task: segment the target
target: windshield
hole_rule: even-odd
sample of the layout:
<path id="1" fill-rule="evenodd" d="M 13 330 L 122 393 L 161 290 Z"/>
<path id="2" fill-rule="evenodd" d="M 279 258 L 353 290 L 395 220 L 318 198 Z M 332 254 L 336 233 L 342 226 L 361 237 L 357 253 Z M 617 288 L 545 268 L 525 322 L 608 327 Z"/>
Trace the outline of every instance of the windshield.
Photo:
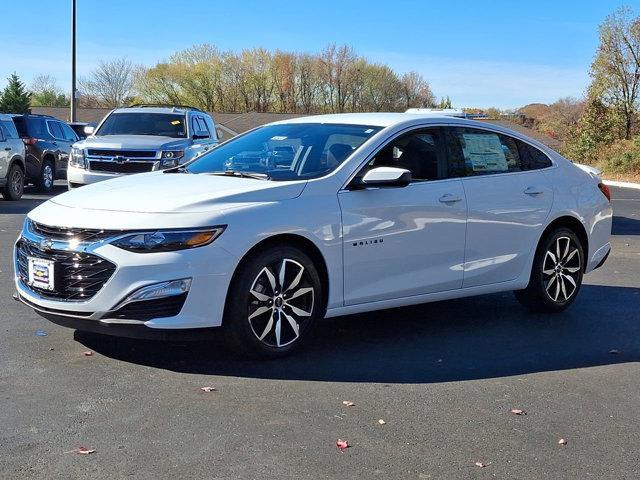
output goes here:
<path id="1" fill-rule="evenodd" d="M 307 123 L 291 123 L 265 126 L 223 144 L 188 165 L 187 170 L 193 173 L 206 173 L 233 172 L 263 174 L 272 180 L 290 180 L 314 178 L 325 175 L 333 170 L 345 160 L 364 142 L 381 129 L 381 127 L 354 125 Z"/>
<path id="2" fill-rule="evenodd" d="M 175 138 L 186 138 L 185 118 L 185 114 L 143 113 L 132 113 L 114 113 L 108 116 L 96 133 L 96 135 L 104 136 L 109 135 L 140 135 L 163 136 Z"/>

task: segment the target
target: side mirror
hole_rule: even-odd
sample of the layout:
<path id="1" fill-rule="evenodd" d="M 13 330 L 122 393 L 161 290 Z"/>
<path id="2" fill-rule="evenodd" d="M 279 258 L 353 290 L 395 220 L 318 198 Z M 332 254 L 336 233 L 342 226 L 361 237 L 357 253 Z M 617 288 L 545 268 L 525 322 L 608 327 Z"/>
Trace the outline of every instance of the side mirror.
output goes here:
<path id="1" fill-rule="evenodd" d="M 86 125 L 83 130 L 84 132 L 87 136 L 92 135 L 95 131 L 95 127 L 90 125 Z"/>
<path id="2" fill-rule="evenodd" d="M 370 170 L 358 181 L 356 182 L 356 186 L 361 188 L 374 187 L 403 187 L 409 184 L 412 179 L 410 170 L 393 167 L 378 167 Z"/>

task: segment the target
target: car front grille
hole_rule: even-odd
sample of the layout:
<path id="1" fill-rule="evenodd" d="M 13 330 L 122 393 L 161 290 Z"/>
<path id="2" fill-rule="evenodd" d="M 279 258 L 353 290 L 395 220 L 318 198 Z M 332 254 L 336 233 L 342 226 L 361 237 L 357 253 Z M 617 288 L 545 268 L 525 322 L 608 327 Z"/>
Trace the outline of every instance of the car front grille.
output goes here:
<path id="1" fill-rule="evenodd" d="M 111 277 L 116 269 L 116 265 L 98 256 L 82 252 L 55 250 L 45 250 L 21 238 L 16 245 L 16 259 L 18 275 L 24 286 L 46 298 L 62 301 L 82 301 L 91 299 Z M 54 262 L 54 286 L 55 290 L 51 291 L 28 285 L 28 257 L 50 260 Z"/>
<path id="2" fill-rule="evenodd" d="M 107 318 L 114 319 L 125 319 L 146 321 L 156 318 L 172 317 L 178 315 L 184 304 L 188 293 L 184 293 L 179 295 L 158 299 L 133 302 L 126 305 L 104 316 Z"/>
<path id="3" fill-rule="evenodd" d="M 153 170 L 155 162 L 147 161 L 142 162 L 128 161 L 118 162 L 112 161 L 90 160 L 89 165 L 91 171 L 99 172 L 129 174 L 149 172 Z"/>
<path id="4" fill-rule="evenodd" d="M 130 150 L 96 149 L 87 149 L 87 156 L 95 156 L 112 158 L 114 157 L 137 158 L 156 158 L 156 151 L 150 150 Z"/>
<path id="5" fill-rule="evenodd" d="M 113 230 L 92 229 L 80 228 L 56 227 L 46 225 L 29 220 L 29 229 L 34 233 L 46 238 L 54 240 L 68 241 L 73 240 L 79 242 L 94 242 L 118 235 L 121 231 Z"/>

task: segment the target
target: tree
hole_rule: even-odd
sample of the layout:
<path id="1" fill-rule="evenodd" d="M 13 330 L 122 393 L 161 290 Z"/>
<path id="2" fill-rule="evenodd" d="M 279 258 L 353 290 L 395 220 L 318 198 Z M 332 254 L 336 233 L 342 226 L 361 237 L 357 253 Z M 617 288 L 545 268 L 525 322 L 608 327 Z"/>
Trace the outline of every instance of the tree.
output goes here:
<path id="1" fill-rule="evenodd" d="M 54 77 L 50 75 L 41 75 L 43 74 L 35 76 L 30 86 L 31 96 L 33 106 L 50 106 L 61 107 L 69 105 L 69 99 L 65 94 L 61 92 Z"/>
<path id="2" fill-rule="evenodd" d="M 80 88 L 85 95 L 96 99 L 100 106 L 112 108 L 127 104 L 134 92 L 134 78 L 135 68 L 131 61 L 121 58 L 106 62 L 101 61 L 96 69 L 92 71 L 88 78 L 80 79 Z"/>
<path id="3" fill-rule="evenodd" d="M 623 119 L 623 127 L 622 136 L 627 139 L 631 138 L 635 126 L 640 80 L 640 18 L 632 16 L 631 10 L 626 7 L 621 7 L 605 19 L 604 23 L 600 27 L 600 42 L 595 59 L 591 67 L 591 74 L 593 81 L 590 90 L 602 101 L 605 106 L 615 109 Z"/>
<path id="4" fill-rule="evenodd" d="M 445 99 L 445 97 L 441 98 L 438 108 L 443 109 L 450 109 L 452 108 L 452 104 L 451 100 L 448 95 Z"/>
<path id="5" fill-rule="evenodd" d="M 592 97 L 587 102 L 583 114 L 578 123 L 571 128 L 567 136 L 567 140 L 563 148 L 563 154 L 573 160 L 589 164 L 596 164 L 598 161 L 598 151 L 602 146 L 610 144 L 615 140 L 616 134 L 616 121 L 615 114 L 610 107 L 608 107 L 597 97 Z"/>
<path id="6" fill-rule="evenodd" d="M 5 113 L 29 113 L 30 110 L 31 94 L 27 91 L 23 82 L 21 82 L 17 74 L 13 73 L 8 79 L 8 84 L 0 96 L 0 112 Z"/>
<path id="7" fill-rule="evenodd" d="M 415 108 L 425 108 L 434 107 L 436 104 L 436 100 L 427 81 L 422 76 L 416 72 L 408 72 L 403 74 L 400 80 L 402 96 L 402 109 Z"/>

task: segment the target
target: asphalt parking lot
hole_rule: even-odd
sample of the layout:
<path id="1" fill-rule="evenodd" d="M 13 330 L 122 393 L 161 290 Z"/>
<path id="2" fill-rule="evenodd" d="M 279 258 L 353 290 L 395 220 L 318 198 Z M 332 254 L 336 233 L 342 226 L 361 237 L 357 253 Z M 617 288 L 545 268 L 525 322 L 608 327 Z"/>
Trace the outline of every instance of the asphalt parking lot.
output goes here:
<path id="1" fill-rule="evenodd" d="M 235 358 L 215 342 L 204 344 L 144 342 L 78 334 L 47 322 L 13 300 L 11 250 L 25 214 L 47 197 L 28 192 L 20 203 L 0 202 L 0 478 L 378 478 L 532 478 L 600 478 L 625 479 L 640 478 L 640 190 L 612 188 L 614 199 L 613 253 L 604 267 L 586 277 L 581 295 L 569 310 L 555 317 L 527 313 L 510 294 L 500 294 L 327 320 L 321 324 L 304 351 L 283 361 L 248 361 Z M 335 447 L 337 437 L 348 441 L 351 447 L 340 453 Z M 80 445 L 95 450 L 90 456 L 72 453 Z M 510 409 L 523 409 L 527 415 L 513 415 Z M 214 392 L 202 392 L 203 386 L 216 387 Z"/>

